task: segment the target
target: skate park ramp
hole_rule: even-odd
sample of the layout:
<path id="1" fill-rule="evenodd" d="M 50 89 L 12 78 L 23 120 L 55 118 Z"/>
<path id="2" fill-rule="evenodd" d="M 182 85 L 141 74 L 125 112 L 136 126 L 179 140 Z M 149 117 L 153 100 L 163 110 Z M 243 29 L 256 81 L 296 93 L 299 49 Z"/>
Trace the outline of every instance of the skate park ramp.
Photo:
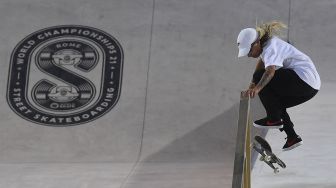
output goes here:
<path id="1" fill-rule="evenodd" d="M 319 11 L 310 20 L 306 16 L 312 16 L 299 7 L 302 2 L 255 0 L 206 0 L 141 0 L 101 0 L 97 1 L 77 0 L 69 1 L 5 0 L 0 2 L 2 31 L 0 38 L 1 73 L 0 86 L 1 96 L 0 157 L 0 187 L 17 188 L 40 188 L 51 187 L 88 188 L 92 187 L 107 188 L 145 188 L 159 187 L 208 188 L 231 187 L 240 91 L 246 88 L 250 80 L 255 64 L 252 59 L 237 59 L 236 36 L 243 27 L 254 27 L 256 21 L 281 20 L 290 25 L 288 38 L 296 45 L 311 55 L 321 73 L 322 80 L 332 83 L 336 79 L 331 76 L 335 66 L 331 53 L 335 46 L 332 38 L 326 38 L 336 26 L 332 18 L 321 14 L 334 8 L 334 1 L 317 2 L 307 1 L 306 7 L 313 10 L 316 4 Z M 258 101 L 253 100 L 253 116 L 261 118 L 265 114 Z"/>
<path id="2" fill-rule="evenodd" d="M 336 160 L 335 153 L 331 147 L 336 140 L 334 136 L 336 119 L 335 118 L 335 102 L 334 97 L 335 89 L 335 78 L 332 73 L 336 70 L 335 59 L 334 51 L 336 39 L 332 37 L 336 27 L 336 23 L 333 19 L 336 15 L 336 13 L 330 11 L 336 8 L 336 1 L 324 1 L 318 2 L 310 0 L 306 1 L 297 0 L 299 1 L 292 1 L 291 8 L 291 23 L 290 38 L 294 45 L 311 55 L 320 73 L 322 84 L 321 89 L 317 95 L 311 100 L 299 106 L 289 109 L 297 134 L 301 136 L 303 140 L 303 145 L 288 152 L 282 152 L 281 149 L 285 141 L 285 134 L 280 134 L 276 131 L 270 131 L 266 137 L 274 149 L 274 152 L 287 164 L 287 168 L 275 176 L 269 168 L 261 163 L 256 163 L 252 177 L 252 187 L 264 188 L 269 187 L 280 188 L 284 187 L 327 188 L 336 187 L 336 182 L 332 172 L 335 171 L 335 165 L 331 162 Z M 321 14 L 321 12 L 329 12 L 326 14 Z"/>
<path id="3" fill-rule="evenodd" d="M 297 134 L 301 136 L 304 144 L 292 150 L 284 152 L 281 149 L 285 142 L 285 135 L 281 134 L 277 131 L 269 131 L 266 138 L 270 143 L 272 145 L 273 151 L 279 158 L 285 162 L 287 166 L 286 169 L 280 169 L 279 174 L 274 174 L 272 169 L 262 162 L 256 162 L 252 175 L 252 187 L 264 188 L 269 187 L 279 188 L 286 187 L 302 187 L 311 188 L 315 187 L 324 188 L 331 188 L 336 186 L 336 182 L 331 172 L 335 170 L 335 166 L 330 163 L 335 160 L 335 155 L 330 149 L 330 147 L 335 141 L 333 134 L 334 127 L 336 119 L 333 115 L 335 112 L 335 100 L 332 99 L 336 89 L 334 84 L 328 83 L 324 83 L 320 92 L 315 98 L 299 107 L 290 108 L 289 112 L 293 117 L 292 119 L 295 123 L 295 127 Z"/>

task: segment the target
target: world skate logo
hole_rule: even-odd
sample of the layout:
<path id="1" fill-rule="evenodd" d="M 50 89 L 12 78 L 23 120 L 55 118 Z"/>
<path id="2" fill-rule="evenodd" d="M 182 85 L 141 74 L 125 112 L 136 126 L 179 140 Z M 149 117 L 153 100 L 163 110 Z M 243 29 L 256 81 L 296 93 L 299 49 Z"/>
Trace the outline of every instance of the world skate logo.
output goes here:
<path id="1" fill-rule="evenodd" d="M 94 28 L 81 26 L 70 26 L 60 26 L 44 29 L 36 32 L 23 39 L 15 48 L 11 56 L 8 86 L 7 100 L 13 111 L 23 118 L 36 123 L 49 126 L 70 126 L 85 123 L 97 119 L 106 113 L 114 107 L 118 101 L 120 94 L 121 88 L 123 61 L 123 52 L 121 47 L 117 40 L 105 32 Z"/>

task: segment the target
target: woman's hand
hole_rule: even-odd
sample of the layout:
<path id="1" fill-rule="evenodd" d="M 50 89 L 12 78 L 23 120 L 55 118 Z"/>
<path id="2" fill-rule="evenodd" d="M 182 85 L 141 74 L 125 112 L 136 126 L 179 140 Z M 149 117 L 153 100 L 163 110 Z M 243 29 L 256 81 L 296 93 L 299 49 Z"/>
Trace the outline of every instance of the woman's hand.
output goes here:
<path id="1" fill-rule="evenodd" d="M 249 89 L 243 92 L 243 96 L 245 97 L 250 96 L 252 98 L 253 98 L 270 82 L 274 75 L 276 70 L 276 66 L 275 65 L 271 65 L 271 66 L 266 67 L 265 72 L 264 71 L 263 75 L 258 83 L 258 84 L 255 85 L 251 84 L 250 85 Z"/>
<path id="2" fill-rule="evenodd" d="M 249 86 L 249 89 L 252 89 L 257 85 L 253 82 L 251 82 Z"/>
<path id="3" fill-rule="evenodd" d="M 258 95 L 258 94 L 261 90 L 262 89 L 256 86 L 253 87 L 251 87 L 247 90 L 243 92 L 243 96 L 246 97 L 251 96 L 249 97 L 253 98 Z"/>

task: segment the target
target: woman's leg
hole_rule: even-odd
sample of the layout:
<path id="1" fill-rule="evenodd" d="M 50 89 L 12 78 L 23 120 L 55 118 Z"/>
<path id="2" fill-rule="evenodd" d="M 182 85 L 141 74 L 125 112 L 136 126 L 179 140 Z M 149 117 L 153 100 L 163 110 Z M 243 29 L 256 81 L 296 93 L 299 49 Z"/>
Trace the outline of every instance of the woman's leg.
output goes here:
<path id="1" fill-rule="evenodd" d="M 260 99 L 262 102 L 267 112 L 266 125 L 268 125 L 268 118 L 278 120 L 277 118 L 282 119 L 283 129 L 287 135 L 287 140 L 284 146 L 283 145 L 283 150 L 289 150 L 294 148 L 302 144 L 302 140 L 300 136 L 297 135 L 294 129 L 294 125 L 290 119 L 290 117 L 286 109 L 290 107 L 295 106 L 307 101 L 317 94 L 318 91 L 314 89 L 302 80 L 297 75 L 293 70 L 285 69 L 278 69 L 275 74 L 271 81 L 262 90 L 259 94 Z M 254 74 L 254 78 L 257 83 L 261 79 L 263 72 L 259 71 Z M 262 119 L 255 122 L 261 122 L 266 121 Z"/>
<path id="2" fill-rule="evenodd" d="M 293 124 L 291 121 L 286 109 L 290 107 L 298 105 L 310 99 L 316 95 L 317 91 L 311 87 L 298 77 L 296 73 L 292 70 L 288 69 L 278 69 L 275 74 L 271 81 L 262 90 L 259 94 L 260 99 L 262 103 L 265 108 L 267 114 L 267 118 L 274 120 L 282 119 L 284 123 L 284 128 L 285 132 L 291 136 L 296 134 L 293 128 Z M 253 81 L 258 84 L 265 70 L 258 70 L 253 76 Z"/>
<path id="3" fill-rule="evenodd" d="M 284 124 L 284 125 L 283 129 L 280 129 L 280 131 L 284 130 L 287 135 L 287 137 L 293 137 L 297 136 L 297 135 L 294 129 L 294 125 L 291 120 L 289 114 L 288 114 L 286 109 L 291 107 L 296 106 L 305 102 L 309 100 L 317 94 L 317 90 L 315 90 L 312 94 L 308 96 L 296 97 L 285 97 L 281 98 L 282 103 L 284 107 L 283 114 L 282 112 L 282 117 Z"/>
<path id="4" fill-rule="evenodd" d="M 284 124 L 284 127 L 279 131 L 285 131 L 285 132 L 288 138 L 289 137 L 293 137 L 297 136 L 297 135 L 294 129 L 294 124 L 293 124 L 287 111 L 286 108 L 283 111 L 282 115 L 282 119 Z"/>
<path id="5" fill-rule="evenodd" d="M 268 118 L 273 120 L 277 120 L 281 119 L 281 117 L 282 111 L 281 113 L 282 106 L 280 102 L 280 98 L 276 91 L 271 88 L 273 87 L 270 87 L 270 83 L 264 87 L 259 93 L 259 97 L 266 111 L 267 117 Z M 262 70 L 256 71 L 253 76 L 253 81 L 256 83 L 258 83 L 261 79 L 265 71 L 264 69 Z"/>

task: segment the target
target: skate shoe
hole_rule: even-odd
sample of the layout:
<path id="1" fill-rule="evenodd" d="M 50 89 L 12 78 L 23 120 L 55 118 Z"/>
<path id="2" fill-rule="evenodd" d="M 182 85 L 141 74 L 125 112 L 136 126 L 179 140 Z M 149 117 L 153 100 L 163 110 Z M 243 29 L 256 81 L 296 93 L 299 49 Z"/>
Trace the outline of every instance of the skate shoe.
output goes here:
<path id="1" fill-rule="evenodd" d="M 289 138 L 286 138 L 287 140 L 284 146 L 283 147 L 283 151 L 288 151 L 293 149 L 301 145 L 302 145 L 303 142 L 302 141 L 301 137 L 297 135 L 297 136 Z"/>
<path id="2" fill-rule="evenodd" d="M 256 120 L 253 124 L 254 126 L 258 128 L 273 129 L 279 129 L 283 128 L 283 122 L 280 118 L 280 120 L 272 120 L 268 118 L 262 118 L 264 119 Z"/>

